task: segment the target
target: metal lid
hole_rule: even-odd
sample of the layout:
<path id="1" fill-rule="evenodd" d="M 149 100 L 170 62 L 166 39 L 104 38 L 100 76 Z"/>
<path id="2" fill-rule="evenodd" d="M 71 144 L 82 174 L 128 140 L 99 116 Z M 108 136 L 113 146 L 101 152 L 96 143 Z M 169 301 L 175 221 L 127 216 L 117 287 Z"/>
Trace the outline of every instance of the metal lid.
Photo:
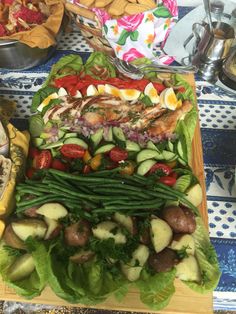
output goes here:
<path id="1" fill-rule="evenodd" d="M 215 1 L 211 3 L 211 12 L 215 14 L 222 14 L 224 10 L 224 4 L 223 2 L 219 0 L 220 1 Z"/>

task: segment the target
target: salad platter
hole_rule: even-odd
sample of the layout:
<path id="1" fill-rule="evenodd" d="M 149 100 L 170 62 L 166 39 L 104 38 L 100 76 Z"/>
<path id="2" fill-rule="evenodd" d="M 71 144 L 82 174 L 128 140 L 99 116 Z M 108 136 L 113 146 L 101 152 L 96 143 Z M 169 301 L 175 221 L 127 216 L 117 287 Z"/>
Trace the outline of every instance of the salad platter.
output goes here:
<path id="1" fill-rule="evenodd" d="M 53 66 L 44 86 L 33 96 L 31 110 L 33 115 L 29 118 L 29 130 L 31 137 L 25 179 L 17 184 L 15 196 L 16 203 L 15 210 L 6 220 L 0 248 L 1 299 L 33 302 L 46 304 L 83 306 L 100 308 L 165 313 L 212 313 L 212 293 L 218 282 L 220 275 L 216 254 L 210 242 L 207 229 L 207 213 L 201 140 L 193 75 L 184 76 L 150 73 L 143 80 L 133 81 L 121 76 L 103 53 L 94 52 L 84 64 L 79 55 L 66 55 Z M 150 62 L 144 58 L 141 62 Z"/>

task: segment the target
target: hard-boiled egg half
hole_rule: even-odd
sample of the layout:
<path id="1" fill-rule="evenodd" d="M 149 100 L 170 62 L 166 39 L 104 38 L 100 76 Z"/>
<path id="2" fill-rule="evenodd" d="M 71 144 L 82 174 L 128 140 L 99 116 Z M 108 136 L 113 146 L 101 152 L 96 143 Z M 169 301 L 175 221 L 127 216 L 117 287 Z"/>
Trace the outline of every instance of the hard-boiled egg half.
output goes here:
<path id="1" fill-rule="evenodd" d="M 116 97 L 120 97 L 121 99 L 121 96 L 120 89 L 116 88 L 116 87 L 109 84 L 105 84 L 105 90 L 104 90 L 106 94 L 108 94 L 112 95 Z"/>
<path id="2" fill-rule="evenodd" d="M 127 101 L 133 101 L 138 99 L 141 93 L 139 90 L 133 89 L 120 89 L 116 87 L 109 84 L 105 84 L 105 93 L 115 96 Z"/>
<path id="3" fill-rule="evenodd" d="M 65 89 L 66 88 L 61 87 L 60 89 L 59 87 L 58 94 L 59 97 L 63 97 L 69 94 L 67 92 Z"/>
<path id="4" fill-rule="evenodd" d="M 101 84 L 99 84 L 98 83 L 97 88 L 99 94 L 104 94 L 105 92 L 105 85 Z"/>
<path id="5" fill-rule="evenodd" d="M 92 84 L 87 87 L 87 91 L 86 92 L 87 96 L 94 96 L 99 94 L 97 88 L 93 85 Z"/>
<path id="6" fill-rule="evenodd" d="M 59 98 L 59 95 L 55 92 L 46 97 L 38 107 L 37 109 L 40 113 L 43 109 L 43 108 L 47 106 L 48 104 L 49 106 L 49 104 L 52 99 L 56 99 Z"/>
<path id="7" fill-rule="evenodd" d="M 155 104 L 159 103 L 160 99 L 160 98 L 157 91 L 152 83 L 150 82 L 151 83 L 147 84 L 144 90 L 144 94 L 148 96 L 153 104 Z"/>
<path id="8" fill-rule="evenodd" d="M 121 89 L 120 91 L 121 97 L 123 100 L 132 101 L 137 100 L 139 97 L 141 93 L 141 91 L 134 89 Z"/>
<path id="9" fill-rule="evenodd" d="M 174 88 L 168 88 L 164 90 L 163 90 L 160 95 L 160 103 L 162 108 L 166 108 L 171 110 L 175 110 L 181 107 L 182 105 L 182 101 L 177 99 L 176 95 L 173 89 Z"/>

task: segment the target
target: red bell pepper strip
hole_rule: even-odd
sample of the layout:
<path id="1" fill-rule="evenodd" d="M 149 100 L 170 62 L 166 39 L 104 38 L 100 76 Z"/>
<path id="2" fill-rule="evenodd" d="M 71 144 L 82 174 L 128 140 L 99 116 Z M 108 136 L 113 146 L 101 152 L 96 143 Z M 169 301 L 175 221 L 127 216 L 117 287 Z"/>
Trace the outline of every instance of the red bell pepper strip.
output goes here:
<path id="1" fill-rule="evenodd" d="M 71 88 L 71 85 L 76 86 L 77 90 L 80 90 L 86 88 L 91 84 L 96 86 L 99 84 L 110 84 L 118 88 L 123 89 L 136 89 L 142 91 L 143 91 L 146 86 L 151 81 L 144 79 L 135 81 L 130 79 L 124 80 L 123 80 L 119 78 L 109 78 L 106 80 L 99 80 L 95 79 L 88 75 L 87 75 L 82 78 L 78 76 L 74 75 L 69 75 L 54 80 L 55 86 L 59 88 L 62 87 L 67 88 L 65 89 Z M 159 93 L 165 89 L 166 87 L 162 84 L 156 82 L 152 82 L 154 86 L 158 92 Z"/>

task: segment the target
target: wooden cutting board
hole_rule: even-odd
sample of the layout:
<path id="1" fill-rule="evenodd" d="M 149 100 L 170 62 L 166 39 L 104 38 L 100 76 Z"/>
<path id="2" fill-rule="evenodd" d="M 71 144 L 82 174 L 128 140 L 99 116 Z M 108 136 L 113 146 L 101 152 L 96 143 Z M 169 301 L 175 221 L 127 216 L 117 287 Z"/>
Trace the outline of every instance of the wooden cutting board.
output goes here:
<path id="1" fill-rule="evenodd" d="M 137 289 L 132 289 L 121 303 L 118 303 L 115 299 L 111 297 L 106 301 L 100 305 L 96 305 L 96 308 L 101 309 L 131 311 L 170 314 L 178 313 L 195 314 L 208 314 L 213 313 L 213 302 L 212 293 L 204 294 L 199 294 L 193 291 L 183 284 L 180 280 L 176 279 L 175 284 L 176 291 L 169 304 L 166 308 L 158 312 L 152 311 L 141 302 L 139 298 L 139 293 Z M 202 145 L 199 121 L 198 121 L 192 145 L 193 149 L 193 156 L 192 167 L 201 184 L 203 191 L 203 202 L 199 208 L 203 219 L 207 227 L 208 225 L 208 217 L 207 210 L 205 182 L 203 162 Z M 34 300 L 27 301 L 15 294 L 13 290 L 5 286 L 4 283 L 0 282 L 0 300 L 11 300 L 21 302 L 25 302 L 47 304 L 61 306 L 71 306 L 84 307 L 79 304 L 72 305 L 59 298 L 52 292 L 50 288 L 46 287 L 40 296 L 33 299 Z M 191 75 L 186 76 L 186 80 L 195 88 L 194 76 Z"/>

